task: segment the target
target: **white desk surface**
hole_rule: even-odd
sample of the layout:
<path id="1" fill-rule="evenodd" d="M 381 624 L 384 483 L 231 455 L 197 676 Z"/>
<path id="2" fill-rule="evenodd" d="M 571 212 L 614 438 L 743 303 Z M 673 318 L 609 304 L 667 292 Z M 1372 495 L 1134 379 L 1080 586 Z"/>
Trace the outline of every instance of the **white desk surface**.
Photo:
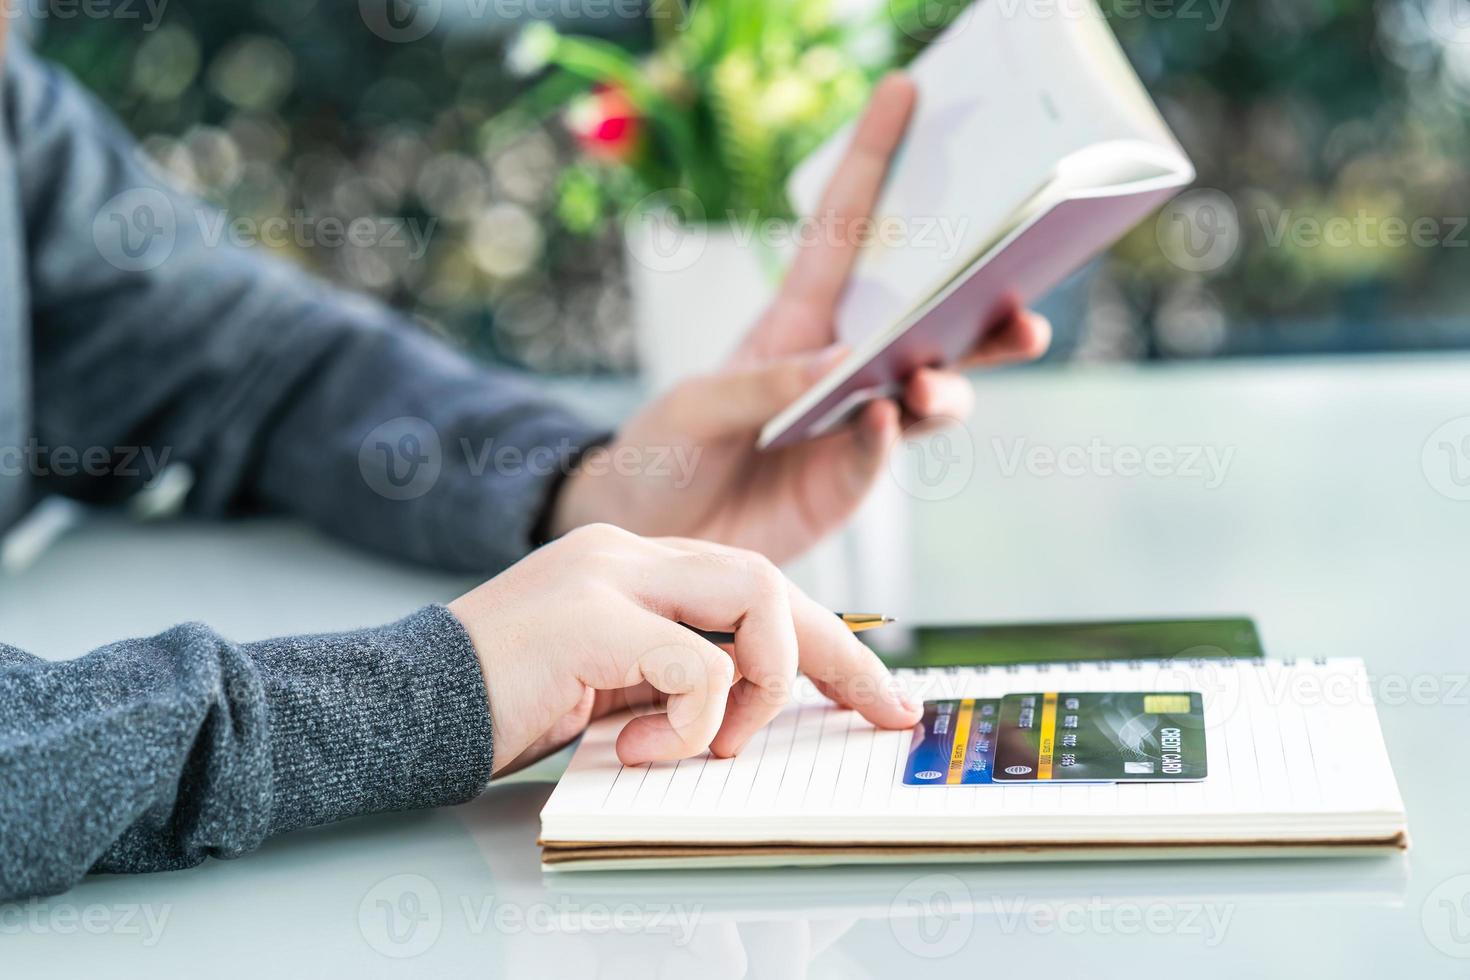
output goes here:
<path id="1" fill-rule="evenodd" d="M 1470 418 L 1470 358 L 1241 363 L 1197 368 L 1022 371 L 983 378 L 969 446 L 973 477 L 947 485 L 952 497 L 912 501 L 916 578 L 905 615 L 911 621 L 1062 619 L 1247 612 L 1258 619 L 1269 654 L 1362 656 L 1377 679 L 1382 725 L 1409 812 L 1413 847 L 1404 858 L 1328 861 L 907 868 L 659 874 L 543 875 L 537 863 L 537 813 L 557 772 L 554 760 L 456 809 L 366 818 L 282 837 L 244 858 L 164 875 L 92 878 L 63 897 L 0 910 L 0 975 L 245 977 L 266 974 L 556 977 L 767 976 L 1126 975 L 1157 969 L 1201 976 L 1441 976 L 1470 974 L 1470 781 L 1463 756 L 1470 739 L 1470 603 L 1466 603 L 1470 497 Z M 152 633 L 182 619 L 203 620 L 237 639 L 380 622 L 457 593 L 464 581 L 391 565 L 349 551 L 287 521 L 136 526 L 112 517 L 83 524 L 20 576 L 0 580 L 0 639 L 51 657 L 70 657 L 117 636 Z M 1094 445 L 1171 448 L 1170 466 L 1185 469 L 1191 446 L 1233 454 L 1218 487 L 1190 475 L 1050 474 L 1029 449 Z"/>

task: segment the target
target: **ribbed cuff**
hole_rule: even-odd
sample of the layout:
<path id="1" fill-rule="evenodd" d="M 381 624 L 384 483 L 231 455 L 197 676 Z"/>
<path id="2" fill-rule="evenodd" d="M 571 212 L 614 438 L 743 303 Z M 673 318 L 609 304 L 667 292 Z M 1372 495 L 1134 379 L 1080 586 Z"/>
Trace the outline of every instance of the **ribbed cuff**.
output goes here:
<path id="1" fill-rule="evenodd" d="M 489 780 L 493 764 L 490 714 L 481 670 L 471 640 L 457 619 L 442 606 L 430 605 L 393 624 L 357 632 L 270 640 L 248 646 L 266 681 L 272 761 L 271 834 L 368 813 L 438 806 L 463 802 L 476 796 Z"/>

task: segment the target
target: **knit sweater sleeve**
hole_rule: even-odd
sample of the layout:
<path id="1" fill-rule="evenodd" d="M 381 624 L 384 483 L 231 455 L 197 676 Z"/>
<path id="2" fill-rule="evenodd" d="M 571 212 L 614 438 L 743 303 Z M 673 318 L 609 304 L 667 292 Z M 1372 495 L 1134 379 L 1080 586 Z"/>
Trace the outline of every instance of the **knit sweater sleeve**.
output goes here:
<path id="1" fill-rule="evenodd" d="M 50 663 L 0 643 L 0 900 L 58 893 L 90 871 L 118 873 L 177 869 L 246 853 L 274 834 L 367 813 L 458 803 L 476 796 L 493 768 L 490 717 L 485 686 L 473 646 L 459 622 L 442 606 L 430 606 L 387 626 L 345 633 L 234 644 L 201 625 L 181 625 L 153 637 L 114 643 L 75 660 Z"/>

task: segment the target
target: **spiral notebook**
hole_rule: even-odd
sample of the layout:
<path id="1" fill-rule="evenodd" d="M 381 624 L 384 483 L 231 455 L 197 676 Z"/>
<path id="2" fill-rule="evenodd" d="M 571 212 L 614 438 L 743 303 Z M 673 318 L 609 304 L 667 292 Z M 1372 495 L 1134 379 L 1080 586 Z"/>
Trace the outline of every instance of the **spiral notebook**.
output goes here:
<path id="1" fill-rule="evenodd" d="M 1374 709 L 1367 673 L 1359 659 L 1316 660 L 1150 661 L 897 671 L 908 692 L 923 699 L 994 698 L 1031 691 L 1198 692 L 1202 697 L 1208 776 L 1193 782 L 954 785 L 906 785 L 902 778 L 913 732 L 876 730 L 853 711 L 836 708 L 802 681 L 791 704 L 733 760 L 704 756 L 666 764 L 622 766 L 613 745 L 627 716 L 606 717 L 589 728 L 542 813 L 542 865 L 556 870 L 958 861 L 1015 861 L 1365 855 L 1401 850 L 1408 845 L 1406 815 Z"/>

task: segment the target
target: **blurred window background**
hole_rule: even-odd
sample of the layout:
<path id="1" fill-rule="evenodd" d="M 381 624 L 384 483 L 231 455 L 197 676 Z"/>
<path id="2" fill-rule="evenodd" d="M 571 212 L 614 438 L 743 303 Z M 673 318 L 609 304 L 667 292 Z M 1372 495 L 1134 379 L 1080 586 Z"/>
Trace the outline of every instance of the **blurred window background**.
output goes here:
<path id="1" fill-rule="evenodd" d="M 73 70 L 136 134 L 148 155 L 175 180 L 245 221 L 241 233 L 335 282 L 376 295 L 484 356 L 547 372 L 630 371 L 636 358 L 619 215 L 660 186 L 694 187 L 708 215 L 784 215 L 780 188 L 791 165 L 859 107 L 873 78 L 910 58 L 965 5 L 934 0 L 416 0 L 14 0 L 39 51 Z M 1052 359 L 1145 360 L 1470 346 L 1470 0 L 1102 0 L 1113 29 L 1199 169 L 1199 183 L 1158 219 L 1140 227 L 1070 285 Z M 321 248 L 324 220 L 371 219 L 379 233 Z"/>

